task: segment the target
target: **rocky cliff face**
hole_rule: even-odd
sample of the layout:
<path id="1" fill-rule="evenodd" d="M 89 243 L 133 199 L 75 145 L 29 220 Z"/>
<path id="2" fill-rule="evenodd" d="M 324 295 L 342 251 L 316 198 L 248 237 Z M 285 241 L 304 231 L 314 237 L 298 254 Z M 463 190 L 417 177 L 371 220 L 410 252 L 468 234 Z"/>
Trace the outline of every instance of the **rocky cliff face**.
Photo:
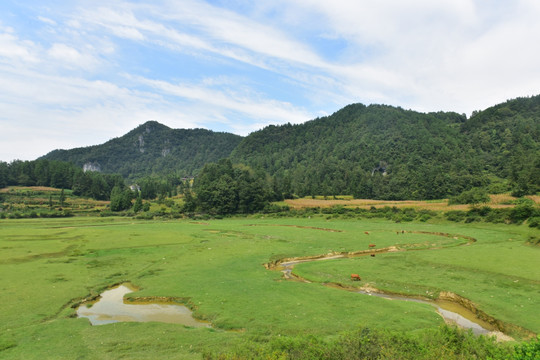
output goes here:
<path id="1" fill-rule="evenodd" d="M 101 167 L 99 163 L 95 162 L 88 162 L 84 164 L 83 165 L 83 171 L 86 172 L 90 171 L 101 172 Z"/>

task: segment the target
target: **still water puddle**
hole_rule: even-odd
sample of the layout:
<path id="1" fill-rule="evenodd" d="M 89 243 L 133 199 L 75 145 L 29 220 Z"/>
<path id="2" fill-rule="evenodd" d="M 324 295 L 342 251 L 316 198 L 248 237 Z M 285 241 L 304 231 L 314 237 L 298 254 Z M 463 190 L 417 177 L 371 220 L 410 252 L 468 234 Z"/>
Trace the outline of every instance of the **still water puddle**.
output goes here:
<path id="1" fill-rule="evenodd" d="M 97 302 L 93 303 L 83 303 L 77 309 L 77 316 L 88 318 L 92 325 L 102 325 L 117 322 L 157 322 L 181 324 L 186 326 L 195 327 L 212 327 L 209 323 L 199 321 L 193 318 L 191 310 L 182 305 L 178 305 L 154 303 L 148 303 L 130 304 L 124 302 L 124 295 L 136 291 L 124 283 L 114 288 L 104 291 Z"/>

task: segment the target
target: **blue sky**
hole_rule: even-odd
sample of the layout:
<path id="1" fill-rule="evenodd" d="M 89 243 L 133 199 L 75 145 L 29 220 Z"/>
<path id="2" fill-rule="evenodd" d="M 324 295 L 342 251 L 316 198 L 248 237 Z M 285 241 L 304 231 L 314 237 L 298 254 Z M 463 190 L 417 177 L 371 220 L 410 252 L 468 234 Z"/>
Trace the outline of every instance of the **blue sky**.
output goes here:
<path id="1" fill-rule="evenodd" d="M 491 1 L 477 0 L 383 0 L 379 1 L 323 0 L 151 0 L 113 1 L 1 0 L 0 5 L 0 161 L 32 160 L 54 149 L 94 145 L 122 135 L 148 120 L 156 120 L 172 128 L 203 128 L 245 135 L 271 124 L 299 123 L 330 114 L 350 103 L 382 103 L 425 112 L 443 110 L 469 114 L 512 98 L 540 94 L 540 2 L 536 0 Z"/>

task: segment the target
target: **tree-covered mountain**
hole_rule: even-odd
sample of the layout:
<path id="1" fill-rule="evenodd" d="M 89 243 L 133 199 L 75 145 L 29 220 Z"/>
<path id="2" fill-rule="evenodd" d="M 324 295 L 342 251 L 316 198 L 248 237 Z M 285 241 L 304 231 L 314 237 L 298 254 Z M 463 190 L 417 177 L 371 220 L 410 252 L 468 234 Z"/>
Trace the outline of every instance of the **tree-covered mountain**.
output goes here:
<path id="1" fill-rule="evenodd" d="M 269 126 L 244 138 L 231 155 L 233 161 L 264 169 L 279 183 L 284 193 L 294 193 L 301 196 L 312 195 L 352 194 L 361 198 L 398 199 L 435 199 L 457 194 L 474 187 L 488 187 L 493 191 L 507 191 L 511 187 L 522 194 L 537 192 L 540 188 L 540 96 L 516 99 L 475 114 L 469 119 L 456 113 L 422 113 L 389 106 L 352 104 L 327 117 L 316 119 L 300 125 Z"/>
<path id="2" fill-rule="evenodd" d="M 453 113 L 424 114 L 390 106 L 353 104 L 348 106 L 329 116 L 298 125 L 270 126 L 243 139 L 232 155 L 233 161 L 245 163 L 255 168 L 260 167 L 283 181 L 285 191 L 301 195 L 324 195 L 353 194 L 357 197 L 395 199 L 440 198 L 483 183 L 482 173 L 475 161 L 473 150 L 469 144 L 461 140 L 460 127 L 466 121 L 466 117 Z"/>
<path id="3" fill-rule="evenodd" d="M 101 145 L 69 150 L 56 150 L 46 155 L 45 159 L 71 162 L 79 166 L 110 173 L 119 173 L 126 178 L 135 179 L 154 174 L 196 175 L 205 164 L 229 157 L 233 163 L 242 163 L 258 171 L 263 170 L 273 178 L 273 192 L 288 195 L 295 194 L 300 196 L 350 194 L 360 198 L 399 199 L 433 199 L 453 196 L 473 188 L 483 188 L 490 192 L 512 191 L 517 195 L 533 194 L 540 191 L 540 95 L 535 97 L 514 99 L 473 114 L 470 118 L 453 112 L 422 113 L 393 106 L 352 104 L 327 117 L 319 118 L 297 125 L 268 126 L 245 137 L 199 129 L 191 130 L 171 129 L 154 121 L 147 122 L 125 135 Z"/>
<path id="4" fill-rule="evenodd" d="M 463 124 L 461 131 L 472 145 L 480 162 L 484 165 L 485 171 L 508 180 L 514 185 L 513 190 L 515 195 L 519 196 L 527 194 L 532 194 L 540 191 L 540 95 L 529 98 L 521 98 L 509 101 L 489 108 L 481 112 L 475 112 L 468 121 Z"/>
<path id="5" fill-rule="evenodd" d="M 172 172 L 186 176 L 193 175 L 208 162 L 215 162 L 222 158 L 226 158 L 242 139 L 240 136 L 228 133 L 218 132 L 202 129 L 172 129 L 155 121 L 149 121 L 121 137 L 112 139 L 104 144 L 67 150 L 55 150 L 42 157 L 42 159 L 63 161 L 67 161 L 89 170 L 96 170 L 108 173 L 117 173 L 126 178 L 134 179 L 154 174 L 162 175 Z"/>

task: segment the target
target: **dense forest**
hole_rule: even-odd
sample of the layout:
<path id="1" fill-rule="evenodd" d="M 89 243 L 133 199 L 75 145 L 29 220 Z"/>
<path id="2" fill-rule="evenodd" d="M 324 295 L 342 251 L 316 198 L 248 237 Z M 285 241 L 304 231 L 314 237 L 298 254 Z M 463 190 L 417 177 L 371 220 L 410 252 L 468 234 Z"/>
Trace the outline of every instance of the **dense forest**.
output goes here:
<path id="1" fill-rule="evenodd" d="M 348 106 L 328 117 L 318 119 L 299 125 L 270 126 L 244 138 L 231 155 L 232 160 L 263 169 L 281 181 L 284 193 L 291 192 L 300 196 L 350 194 L 360 198 L 396 199 L 435 199 L 456 195 L 472 188 L 483 188 L 493 193 L 513 190 L 518 196 L 536 193 L 540 187 L 540 95 L 532 98 L 517 99 L 474 114 L 470 119 L 455 113 L 422 113 L 389 106 L 356 104 Z"/>
<path id="2" fill-rule="evenodd" d="M 435 199 L 456 196 L 472 189 L 479 189 L 491 193 L 511 192 L 517 196 L 537 193 L 540 189 L 540 95 L 528 98 L 518 98 L 472 114 L 470 118 L 453 112 L 422 113 L 393 106 L 352 104 L 327 117 L 319 118 L 297 125 L 268 126 L 245 137 L 199 129 L 191 130 L 173 130 L 154 121 L 147 122 L 125 135 L 101 145 L 69 150 L 54 150 L 42 159 L 66 161 L 87 169 L 109 174 L 116 173 L 131 181 L 145 182 L 169 192 L 179 182 L 179 178 L 197 176 L 205 164 L 228 158 L 235 164 L 244 164 L 269 176 L 273 192 L 286 197 L 296 196 L 350 194 L 357 198 L 398 199 Z M 21 183 L 29 182 L 23 177 Z"/>
<path id="3" fill-rule="evenodd" d="M 261 168 L 282 180 L 284 190 L 301 196 L 351 194 L 359 198 L 404 199 L 428 199 L 441 198 L 485 183 L 479 164 L 475 164 L 475 159 L 471 154 L 470 145 L 459 142 L 459 128 L 466 118 L 457 114 L 422 114 L 388 106 L 355 104 L 348 106 L 329 117 L 314 120 L 301 125 L 270 126 L 245 138 L 231 155 L 233 160 Z"/>
<path id="4" fill-rule="evenodd" d="M 214 214 L 253 213 L 262 210 L 271 200 L 280 200 L 278 195 L 273 193 L 271 182 L 263 171 L 256 172 L 251 168 L 241 165 L 234 166 L 229 159 L 223 159 L 216 163 L 209 163 L 203 168 L 193 184 L 193 190 L 195 194 L 191 194 L 190 189 L 185 186 L 185 210 L 192 211 L 196 210 L 207 213 Z"/>
<path id="5" fill-rule="evenodd" d="M 97 172 L 85 172 L 79 167 L 73 164 L 66 162 L 44 160 L 26 161 L 21 161 L 17 160 L 10 163 L 0 162 L 0 189 L 9 185 L 30 186 L 41 186 L 52 187 L 60 189 L 72 189 L 74 195 L 82 196 L 96 199 L 97 200 L 109 200 L 112 189 L 116 186 L 125 187 L 124 180 L 120 175 L 114 174 L 105 174 Z"/>
<path id="6" fill-rule="evenodd" d="M 184 187 L 190 187 L 189 183 L 191 179 L 182 178 L 172 173 L 166 176 L 148 176 L 138 179 L 137 184 L 131 184 L 131 188 L 127 186 L 125 179 L 120 174 L 109 174 L 96 171 L 85 171 L 73 163 L 40 159 L 32 161 L 23 161 L 17 160 L 10 163 L 0 162 L 0 189 L 9 186 L 42 186 L 63 189 L 70 189 L 74 195 L 99 200 L 117 200 L 121 198 L 125 205 L 118 206 L 118 211 L 131 207 L 125 204 L 138 196 L 142 199 L 153 199 L 173 196 L 183 192 Z"/>

